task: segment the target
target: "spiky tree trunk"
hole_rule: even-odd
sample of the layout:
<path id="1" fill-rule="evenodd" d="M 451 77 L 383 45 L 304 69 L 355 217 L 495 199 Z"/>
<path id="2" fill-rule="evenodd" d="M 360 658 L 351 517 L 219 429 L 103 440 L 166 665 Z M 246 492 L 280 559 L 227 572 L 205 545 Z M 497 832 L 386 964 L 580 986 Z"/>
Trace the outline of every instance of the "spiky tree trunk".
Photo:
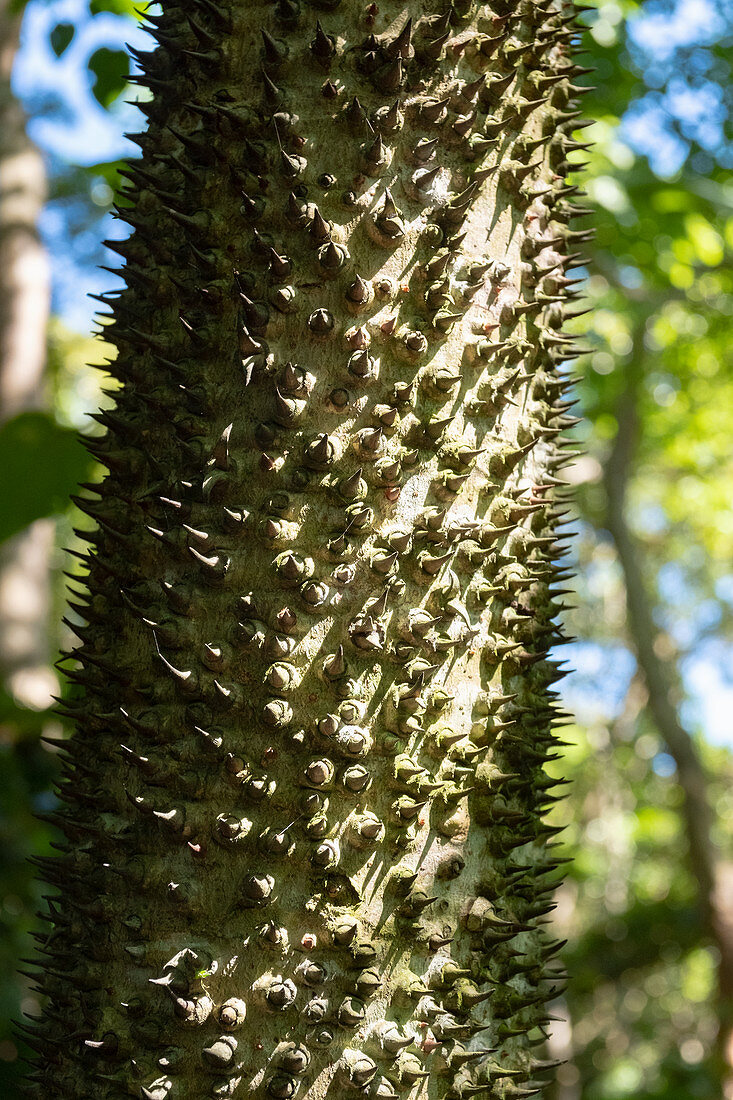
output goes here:
<path id="1" fill-rule="evenodd" d="M 153 1100 L 235 1096 L 347 1095 L 509 1098 L 530 1095 L 556 975 L 548 965 L 558 946 L 542 934 L 557 864 L 542 813 L 552 799 L 543 766 L 552 753 L 555 616 L 557 434 L 566 419 L 560 363 L 575 352 L 559 331 L 568 292 L 570 193 L 561 180 L 574 124 L 573 12 L 554 0 L 376 4 L 185 0 L 152 21 L 160 48 L 143 59 L 152 98 L 141 164 L 129 170 L 132 238 L 121 247 L 127 288 L 115 302 L 111 327 L 122 388 L 93 452 L 110 471 L 84 507 L 95 521 L 75 680 L 81 687 L 57 822 L 67 837 L 63 856 L 45 866 L 57 890 L 40 984 L 51 1001 L 32 1038 L 38 1049 L 37 1095 L 45 1100 L 139 1096 Z"/>

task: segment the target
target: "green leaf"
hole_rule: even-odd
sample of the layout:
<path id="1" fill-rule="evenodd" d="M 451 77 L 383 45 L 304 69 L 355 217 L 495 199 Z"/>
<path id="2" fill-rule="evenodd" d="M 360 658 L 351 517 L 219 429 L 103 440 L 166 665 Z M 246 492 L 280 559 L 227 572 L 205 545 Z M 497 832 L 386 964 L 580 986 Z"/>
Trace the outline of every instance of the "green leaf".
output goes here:
<path id="1" fill-rule="evenodd" d="M 80 481 L 85 479 L 90 465 L 90 460 L 74 431 L 60 426 L 50 415 L 40 412 L 25 412 L 8 421 L 0 430 L 0 467 L 3 483 L 3 506 L 0 510 L 0 541 L 11 537 L 39 518 L 63 511 L 67 505 L 69 495 Z"/>
<path id="2" fill-rule="evenodd" d="M 125 51 L 101 47 L 92 54 L 88 61 L 88 67 L 95 78 L 92 89 L 94 96 L 103 107 L 108 108 L 122 92 L 126 86 L 128 74 L 128 58 Z"/>
<path id="3" fill-rule="evenodd" d="M 110 13 L 116 15 L 132 17 L 140 20 L 141 16 L 140 11 L 137 7 L 137 0 L 90 0 L 89 7 L 90 12 L 92 16 L 102 13 Z"/>
<path id="4" fill-rule="evenodd" d="M 66 22 L 62 22 L 57 24 L 50 33 L 50 41 L 51 47 L 56 56 L 60 57 L 70 44 L 75 34 L 75 28 L 73 24 Z"/>

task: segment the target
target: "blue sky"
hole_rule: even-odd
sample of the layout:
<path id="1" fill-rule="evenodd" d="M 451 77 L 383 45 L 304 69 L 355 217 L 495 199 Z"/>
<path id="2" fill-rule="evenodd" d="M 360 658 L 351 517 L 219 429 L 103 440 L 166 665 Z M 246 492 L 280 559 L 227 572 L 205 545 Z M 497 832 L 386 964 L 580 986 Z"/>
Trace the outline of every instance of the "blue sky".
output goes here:
<path id="1" fill-rule="evenodd" d="M 27 6 L 22 28 L 21 48 L 13 74 L 13 85 L 16 94 L 28 104 L 30 113 L 29 131 L 34 141 L 47 153 L 63 161 L 88 165 L 112 160 L 139 152 L 122 134 L 139 128 L 141 115 L 133 105 L 120 101 L 111 112 L 104 110 L 91 95 L 86 60 L 100 45 L 118 49 L 127 42 L 137 49 L 149 49 L 151 40 L 145 31 L 127 18 L 104 12 L 90 18 L 86 0 L 32 0 Z M 72 23 L 76 29 L 72 42 L 59 58 L 50 47 L 50 32 L 59 23 Z M 47 104 L 47 110 L 37 110 L 41 103 Z"/>
<path id="2" fill-rule="evenodd" d="M 51 176 L 59 176 L 78 165 L 89 166 L 137 154 L 138 150 L 123 134 L 141 128 L 143 118 L 133 104 L 118 100 L 111 110 L 104 110 L 91 95 L 87 59 L 100 45 L 119 49 L 124 42 L 144 51 L 152 45 L 144 30 L 126 18 L 103 12 L 91 19 L 86 0 L 29 0 L 24 18 L 21 48 L 14 71 L 14 90 L 27 106 L 30 136 L 47 155 Z M 719 87 L 701 80 L 695 87 L 680 77 L 668 81 L 668 64 L 678 47 L 702 46 L 717 39 L 723 28 L 716 0 L 649 0 L 630 26 L 631 45 L 638 65 L 644 71 L 649 91 L 627 112 L 619 136 L 637 153 L 647 155 L 658 174 L 673 177 L 687 154 L 687 144 L 674 130 L 670 119 L 676 119 L 683 134 L 693 133 L 703 148 L 718 149 L 724 139 L 722 127 L 725 112 Z M 113 253 L 103 257 L 99 242 L 105 237 L 124 237 L 127 228 L 103 213 L 110 192 L 100 181 L 92 190 L 101 218 L 90 221 L 88 205 L 58 200 L 47 205 L 41 227 L 52 258 L 55 310 L 70 328 L 86 333 L 92 325 L 94 305 L 87 296 L 115 285 L 113 278 L 97 268 L 97 263 L 118 263 Z M 577 670 L 563 682 L 570 707 L 590 718 L 597 709 L 599 682 L 604 682 L 603 712 L 609 717 L 621 703 L 634 668 L 633 658 L 620 644 L 609 648 L 584 643 L 562 649 L 562 656 Z M 728 654 L 712 644 L 685 662 L 684 675 L 690 695 L 685 715 L 693 728 L 703 728 L 711 742 L 732 744 L 733 682 L 725 674 Z M 612 45 L 623 13 L 617 0 L 602 0 L 600 17 L 593 33 L 602 45 Z M 59 59 L 49 46 L 50 31 L 59 23 L 72 23 L 76 29 L 72 42 Z"/>

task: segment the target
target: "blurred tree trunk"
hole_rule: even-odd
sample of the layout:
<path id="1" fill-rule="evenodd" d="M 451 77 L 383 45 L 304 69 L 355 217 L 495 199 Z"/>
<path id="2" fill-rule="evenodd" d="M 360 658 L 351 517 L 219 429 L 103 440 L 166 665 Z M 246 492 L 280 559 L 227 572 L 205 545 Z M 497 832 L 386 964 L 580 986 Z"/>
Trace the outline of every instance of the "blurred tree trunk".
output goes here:
<path id="1" fill-rule="evenodd" d="M 46 331 L 49 308 L 49 264 L 36 226 L 45 197 L 46 181 L 42 157 L 26 134 L 24 112 L 12 93 L 10 79 L 18 44 L 21 18 L 5 0 L 0 5 L 0 421 L 4 421 L 25 410 L 43 406 L 45 398 L 43 381 L 46 358 Z M 49 560 L 54 536 L 53 521 L 42 519 L 0 547 L 0 676 L 13 697 L 23 706 L 45 710 L 57 685 L 49 663 L 47 624 L 50 596 Z"/>
<path id="2" fill-rule="evenodd" d="M 733 1098 L 733 913 L 728 903 L 730 867 L 721 858 L 713 839 L 713 815 L 708 796 L 708 780 L 692 737 L 681 721 L 676 704 L 676 676 L 674 666 L 661 657 L 661 632 L 655 621 L 653 597 L 644 578 L 643 548 L 629 528 L 626 512 L 626 493 L 641 432 L 637 403 L 640 374 L 638 367 L 629 372 L 617 411 L 618 431 L 604 474 L 607 503 L 606 523 L 614 541 L 625 582 L 629 633 L 648 692 L 648 709 L 668 752 L 675 761 L 678 781 L 683 793 L 683 811 L 690 869 L 697 884 L 703 930 L 718 950 L 718 1000 L 719 1038 L 717 1056 L 720 1062 L 721 1096 Z M 640 363 L 643 352 L 640 335 L 636 341 L 633 363 Z"/>

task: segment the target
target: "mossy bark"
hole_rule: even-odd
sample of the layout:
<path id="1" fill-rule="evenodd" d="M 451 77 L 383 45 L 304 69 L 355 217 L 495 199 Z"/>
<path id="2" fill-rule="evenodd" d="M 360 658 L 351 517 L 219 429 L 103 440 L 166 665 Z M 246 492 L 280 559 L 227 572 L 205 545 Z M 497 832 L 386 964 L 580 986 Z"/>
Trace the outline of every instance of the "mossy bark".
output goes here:
<path id="1" fill-rule="evenodd" d="M 110 472 L 83 504 L 94 521 L 75 679 L 80 687 L 58 822 L 67 838 L 64 854 L 45 868 L 57 888 L 40 985 L 51 1000 L 31 1039 L 40 1050 L 33 1094 L 45 1099 L 348 1095 L 506 1098 L 530 1095 L 544 1066 L 534 1057 L 558 981 L 550 961 L 558 948 L 542 931 L 558 866 L 542 814 L 552 800 L 543 766 L 552 756 L 557 593 L 556 473 L 564 458 L 556 437 L 567 420 L 562 365 L 578 351 L 560 329 L 571 290 L 573 191 L 562 180 L 577 114 L 572 103 L 574 11 L 554 0 L 380 4 L 186 0 L 153 21 L 160 48 L 143 59 L 151 100 L 142 162 L 129 170 L 132 238 L 120 247 L 127 281 L 105 333 L 120 350 L 113 368 L 123 385 L 93 452 Z"/>

